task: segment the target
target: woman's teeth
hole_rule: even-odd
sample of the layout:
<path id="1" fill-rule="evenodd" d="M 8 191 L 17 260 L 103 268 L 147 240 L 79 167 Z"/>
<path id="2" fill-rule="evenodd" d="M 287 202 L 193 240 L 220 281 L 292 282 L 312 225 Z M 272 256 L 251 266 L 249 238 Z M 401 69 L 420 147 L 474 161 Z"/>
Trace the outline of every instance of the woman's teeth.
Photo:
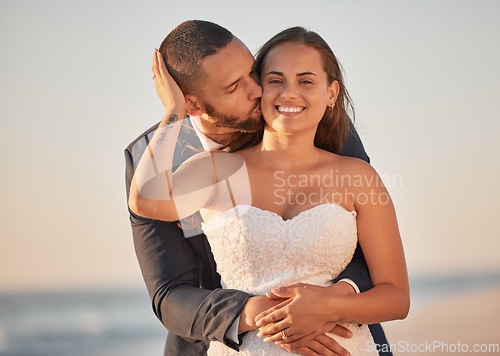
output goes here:
<path id="1" fill-rule="evenodd" d="M 292 113 L 300 112 L 305 108 L 301 107 L 288 107 L 278 106 L 276 107 L 279 112 Z"/>

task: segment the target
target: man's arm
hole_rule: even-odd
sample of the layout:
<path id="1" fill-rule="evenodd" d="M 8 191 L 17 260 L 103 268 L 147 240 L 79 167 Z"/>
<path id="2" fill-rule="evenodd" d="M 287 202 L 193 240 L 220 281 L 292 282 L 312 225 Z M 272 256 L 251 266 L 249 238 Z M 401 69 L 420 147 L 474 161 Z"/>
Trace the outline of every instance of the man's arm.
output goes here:
<path id="1" fill-rule="evenodd" d="M 356 250 L 353 257 L 351 261 L 343 272 L 332 281 L 336 283 L 344 279 L 348 279 L 354 282 L 359 289 L 360 292 L 365 292 L 373 287 L 370 277 L 367 265 L 361 248 L 358 242 Z"/>
<path id="2" fill-rule="evenodd" d="M 226 333 L 239 315 L 250 295 L 241 291 L 220 289 L 210 290 L 199 288 L 200 274 L 200 269 L 210 268 L 207 260 L 197 258 L 193 248 L 175 222 L 165 222 L 142 218 L 130 213 L 135 249 L 146 285 L 151 298 L 155 314 L 169 331 L 189 340 L 218 340 L 237 350 L 236 344 L 227 338 Z M 134 172 L 132 156 L 129 150 L 125 150 L 127 197 Z M 202 251 L 204 242 L 202 236 L 195 236 L 193 241 Z"/>
<path id="3" fill-rule="evenodd" d="M 343 279 L 349 279 L 355 283 L 361 292 L 367 291 L 373 287 L 366 262 L 361 248 L 358 242 L 355 253 L 351 261 L 343 272 L 333 280 L 335 283 Z M 350 120 L 350 130 L 347 138 L 340 150 L 339 154 L 343 156 L 356 157 L 370 163 L 370 159 L 366 152 L 359 136 L 352 122 Z"/>
<path id="4" fill-rule="evenodd" d="M 349 134 L 338 153 L 339 155 L 353 157 L 358 158 L 370 163 L 370 159 L 365 150 L 361 140 L 352 122 L 353 121 L 349 121 Z"/>

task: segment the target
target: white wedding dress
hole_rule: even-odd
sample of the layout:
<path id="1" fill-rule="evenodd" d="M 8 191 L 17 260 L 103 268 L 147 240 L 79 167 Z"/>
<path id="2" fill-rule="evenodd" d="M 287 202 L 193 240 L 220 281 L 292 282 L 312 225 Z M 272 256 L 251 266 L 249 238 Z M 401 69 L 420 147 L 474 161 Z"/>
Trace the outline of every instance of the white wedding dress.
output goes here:
<path id="1" fill-rule="evenodd" d="M 293 218 L 286 221 L 275 213 L 247 205 L 241 205 L 214 216 L 202 225 L 211 247 L 217 266 L 223 288 L 242 290 L 255 295 L 262 295 L 275 288 L 300 282 L 324 286 L 331 285 L 330 281 L 345 269 L 352 258 L 357 244 L 356 212 L 351 212 L 336 204 L 322 204 L 302 212 Z M 273 343 L 264 342 L 254 330 L 245 335 L 239 353 L 219 342 L 211 342 L 208 352 L 208 356 L 243 355 L 279 355 L 288 356 L 292 354 Z M 353 332 L 353 338 L 346 339 L 331 335 L 353 355 L 367 355 L 374 349 L 372 338 L 367 325 L 343 324 Z"/>

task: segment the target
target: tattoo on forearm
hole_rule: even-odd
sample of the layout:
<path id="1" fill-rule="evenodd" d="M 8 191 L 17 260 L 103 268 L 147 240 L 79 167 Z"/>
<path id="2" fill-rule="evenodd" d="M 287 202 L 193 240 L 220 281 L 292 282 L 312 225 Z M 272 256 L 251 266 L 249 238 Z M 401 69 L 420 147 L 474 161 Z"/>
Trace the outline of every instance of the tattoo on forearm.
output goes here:
<path id="1" fill-rule="evenodd" d="M 167 120 L 165 124 L 166 125 L 173 123 L 178 121 L 179 119 L 177 114 L 171 114 Z"/>
<path id="2" fill-rule="evenodd" d="M 178 121 L 178 115 L 174 114 L 171 114 L 166 121 L 161 123 L 158 129 L 162 128 L 160 129 L 164 130 L 160 133 L 160 136 L 157 141 L 157 144 L 160 145 L 163 141 L 168 129 L 168 125 Z"/>

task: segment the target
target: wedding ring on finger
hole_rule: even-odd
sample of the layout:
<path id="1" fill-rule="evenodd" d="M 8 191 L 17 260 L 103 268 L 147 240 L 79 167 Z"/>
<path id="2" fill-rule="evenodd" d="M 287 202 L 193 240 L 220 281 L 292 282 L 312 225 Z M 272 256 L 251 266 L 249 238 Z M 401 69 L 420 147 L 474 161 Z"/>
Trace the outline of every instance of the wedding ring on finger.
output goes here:
<path id="1" fill-rule="evenodd" d="M 280 334 L 281 333 L 282 340 L 286 340 L 287 338 L 286 333 L 285 335 L 285 330 L 281 330 Z"/>

